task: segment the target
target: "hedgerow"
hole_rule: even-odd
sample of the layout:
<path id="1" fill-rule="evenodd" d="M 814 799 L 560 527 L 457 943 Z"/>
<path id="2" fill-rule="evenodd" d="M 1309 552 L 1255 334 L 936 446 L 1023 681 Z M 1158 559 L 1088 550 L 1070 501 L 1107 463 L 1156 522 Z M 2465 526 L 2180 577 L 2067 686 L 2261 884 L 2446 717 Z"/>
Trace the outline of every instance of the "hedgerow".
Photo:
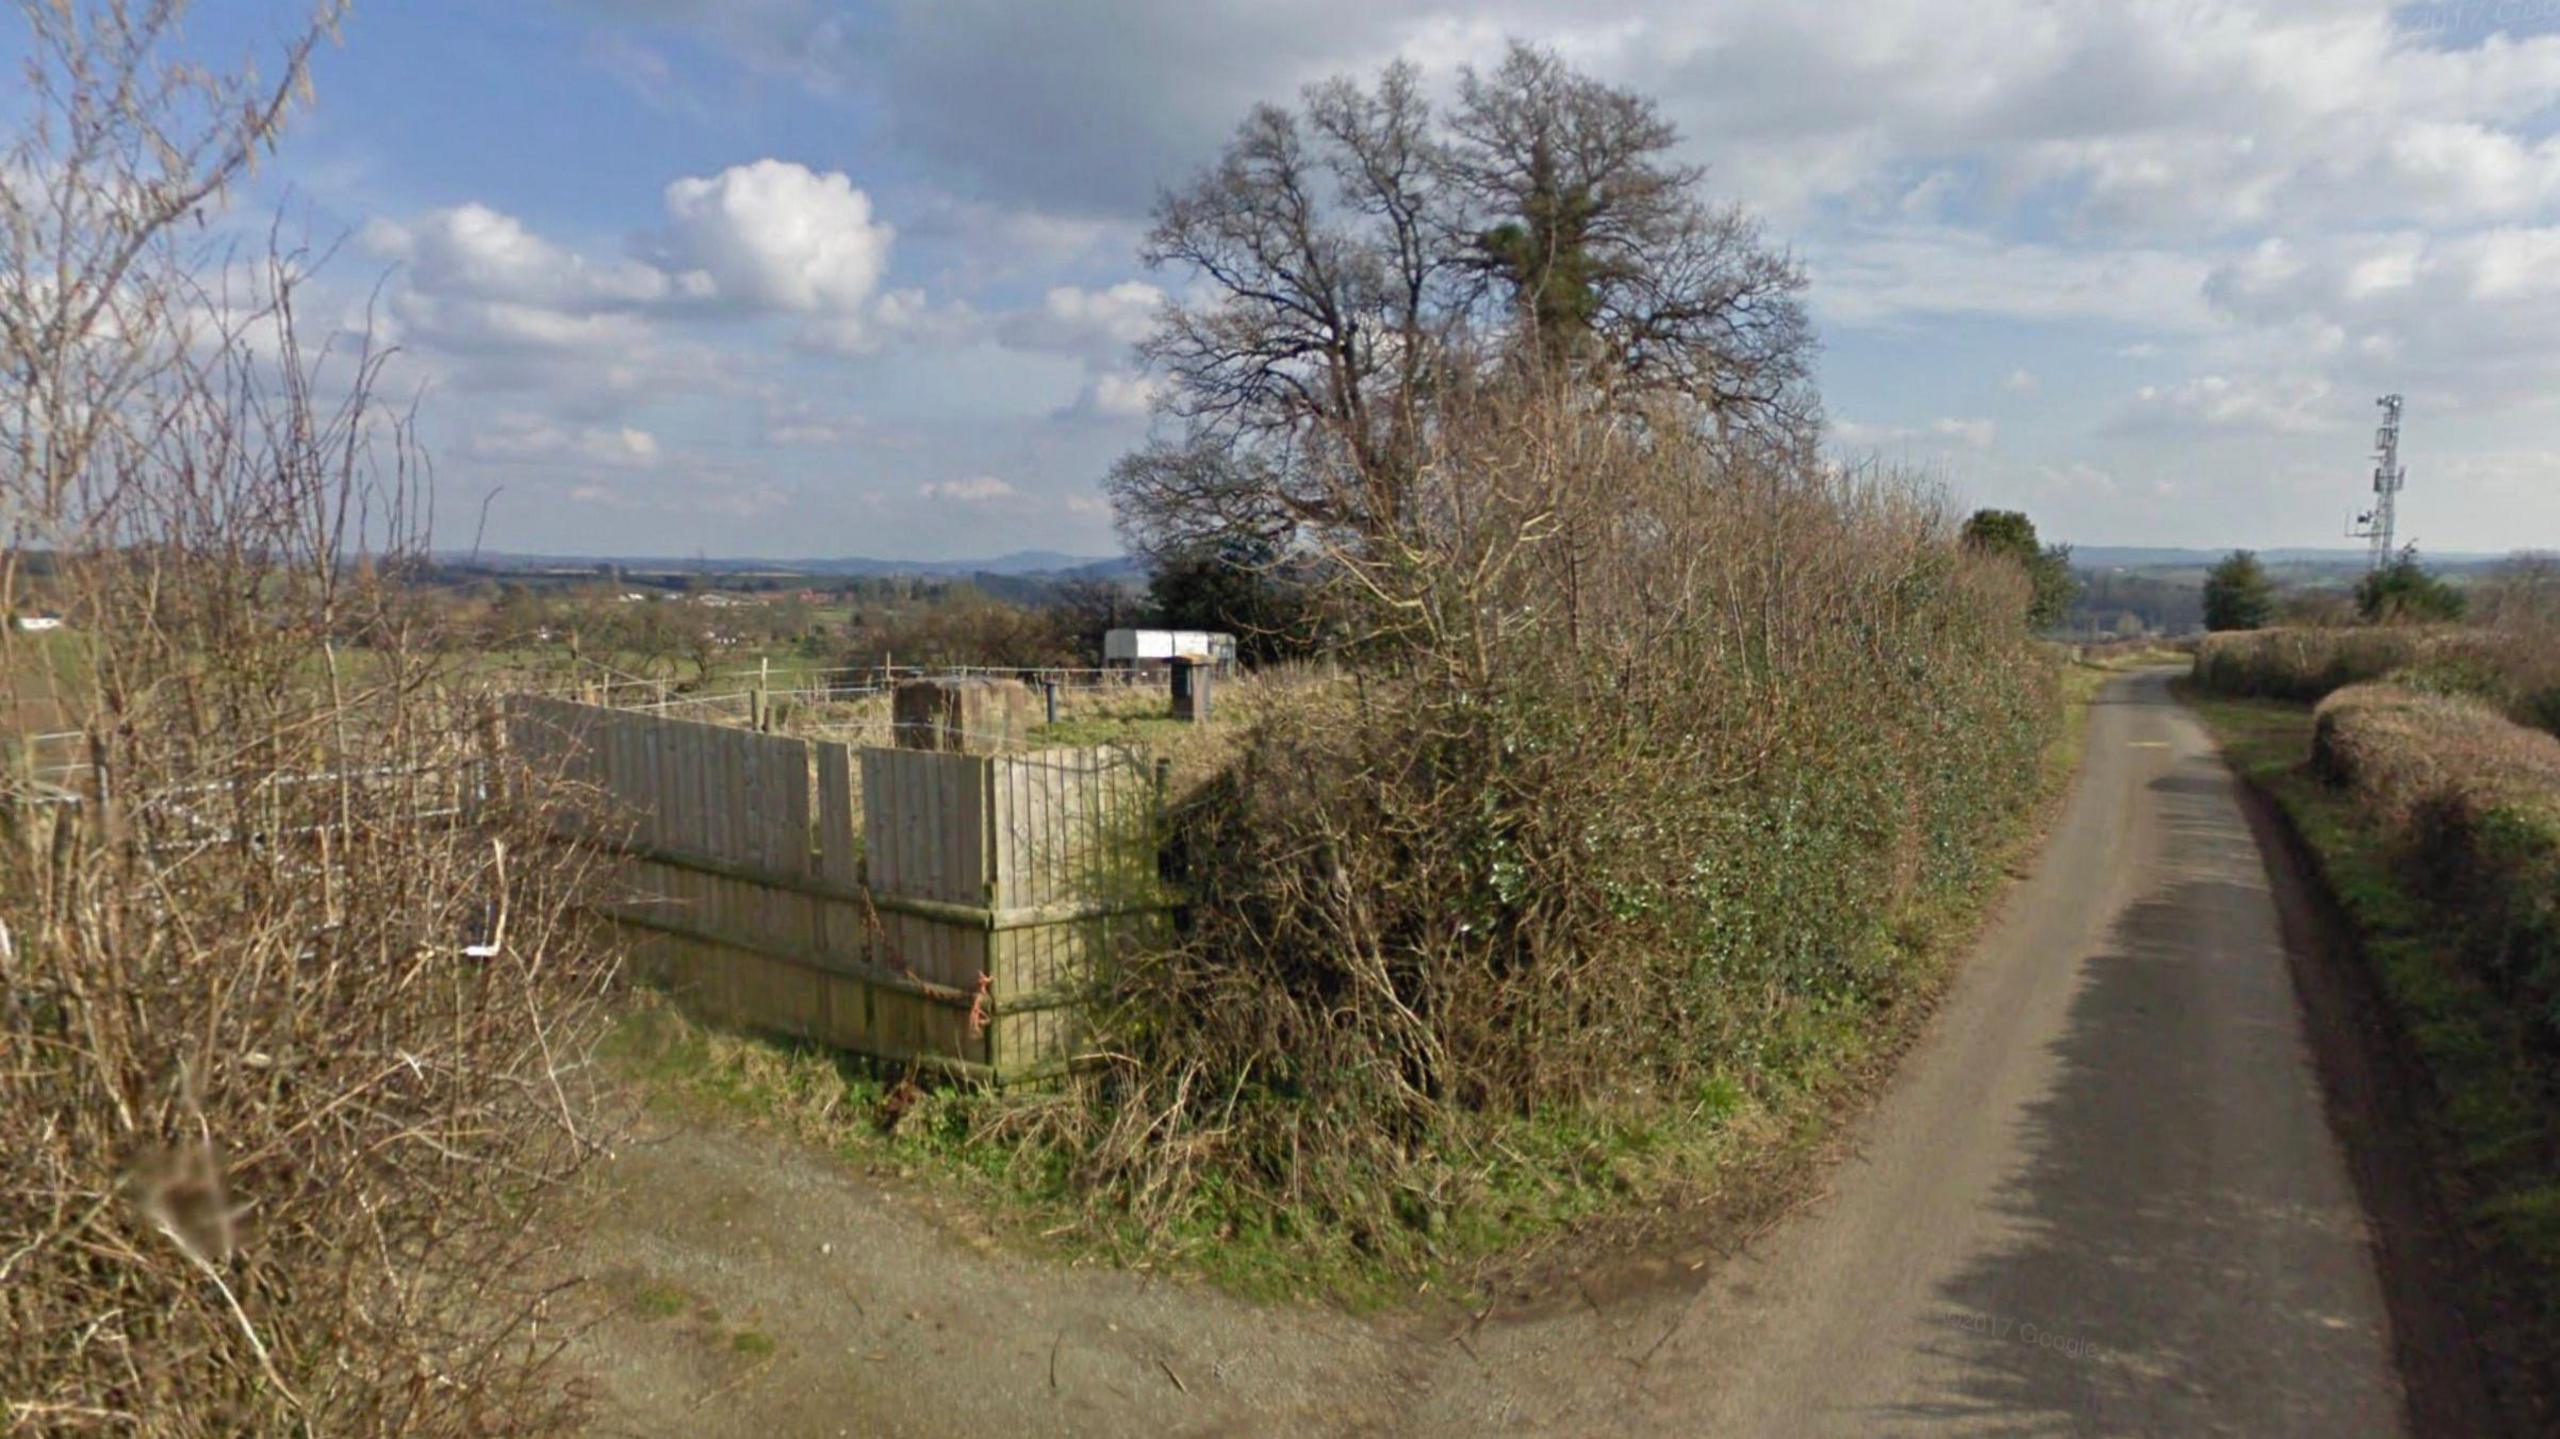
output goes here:
<path id="1" fill-rule="evenodd" d="M 2498 1076 L 2498 1083 L 2471 1086 L 2460 1116 L 2468 1150 L 2504 1194 L 2501 1217 L 2512 1234 L 2547 1265 L 2560 1265 L 2560 1056 L 2560 738 L 2513 723 L 2480 701 L 2364 684 L 2333 693 L 2316 711 L 2311 756 L 2315 772 L 2347 793 L 2401 880 L 2434 912 L 2432 951 L 2441 956 L 2443 983 L 2478 986 L 2498 1024 L 2468 1064 Z"/>
<path id="2" fill-rule="evenodd" d="M 2199 641 L 2193 672 L 2199 687 L 2216 694 L 2315 702 L 2344 686 L 2386 679 L 2415 690 L 2482 699 L 2517 723 L 2560 734 L 2560 627 L 2517 616 L 2478 626 L 2303 627 L 2215 633 Z"/>
<path id="3" fill-rule="evenodd" d="M 1298 1246 L 1420 1258 L 1446 1229 L 1496 1230 L 1524 1187 L 1550 1212 L 1644 1182 L 1642 1167 L 1580 1160 L 1806 1082 L 1826 1063 L 1825 1037 L 1862 1025 L 1910 986 L 1913 919 L 1984 879 L 1988 837 L 2028 800 L 2058 719 L 2054 666 L 2029 640 L 2015 571 L 1966 554 L 1943 507 L 1900 481 L 1719 452 L 1684 432 L 1655 433 L 1533 396 L 1503 395 L 1441 429 L 1410 530 L 1399 543 L 1334 557 L 1338 587 L 1369 628 L 1357 684 L 1258 722 L 1228 770 L 1173 817 L 1177 877 L 1192 903 L 1178 948 L 1127 960 L 1098 979 L 1095 1068 L 1027 1112 L 1043 1142 L 1069 1154 L 1083 1193 L 1110 1212 L 1186 1232 L 1261 1231 Z"/>

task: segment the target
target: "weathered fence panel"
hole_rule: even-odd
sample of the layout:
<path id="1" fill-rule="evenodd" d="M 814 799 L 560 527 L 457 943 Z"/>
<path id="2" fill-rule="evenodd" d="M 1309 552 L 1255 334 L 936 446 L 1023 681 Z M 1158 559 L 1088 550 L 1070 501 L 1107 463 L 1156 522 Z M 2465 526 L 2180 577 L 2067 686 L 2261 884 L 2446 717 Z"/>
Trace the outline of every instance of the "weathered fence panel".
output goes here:
<path id="1" fill-rule="evenodd" d="M 622 858 L 600 912 L 631 930 L 642 967 L 710 1016 L 887 1058 L 944 1065 L 1004 1079 L 1038 1074 L 1068 1062 L 1077 1041 L 1076 991 L 1093 964 L 1120 946 L 1162 942 L 1168 905 L 1156 872 L 1159 795 L 1147 760 L 1116 746 L 990 755 L 847 747 L 545 698 L 519 697 L 507 709 L 509 744 L 531 773 L 564 787 L 564 832 Z"/>

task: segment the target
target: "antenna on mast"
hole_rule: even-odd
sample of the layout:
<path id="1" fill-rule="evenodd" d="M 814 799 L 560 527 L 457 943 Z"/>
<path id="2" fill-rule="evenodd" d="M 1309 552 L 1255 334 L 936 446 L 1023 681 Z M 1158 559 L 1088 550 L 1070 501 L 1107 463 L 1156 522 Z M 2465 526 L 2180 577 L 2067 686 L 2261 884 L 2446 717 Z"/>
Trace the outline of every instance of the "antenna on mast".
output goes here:
<path id="1" fill-rule="evenodd" d="M 2358 516 L 2348 535 L 2370 540 L 2369 569 L 2378 570 L 2389 564 L 2395 555 L 2396 499 L 2405 482 L 2405 473 L 2398 458 L 2403 397 L 2397 393 L 2380 397 L 2376 402 L 2383 412 L 2383 419 L 2375 434 L 2375 465 L 2372 484 L 2375 497 L 2373 509 Z"/>

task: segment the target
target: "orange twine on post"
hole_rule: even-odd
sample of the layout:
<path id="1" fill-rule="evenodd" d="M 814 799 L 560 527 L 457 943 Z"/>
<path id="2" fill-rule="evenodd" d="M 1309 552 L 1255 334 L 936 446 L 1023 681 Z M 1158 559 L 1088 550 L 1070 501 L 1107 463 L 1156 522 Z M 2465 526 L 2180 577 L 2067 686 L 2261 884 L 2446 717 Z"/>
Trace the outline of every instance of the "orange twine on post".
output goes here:
<path id="1" fill-rule="evenodd" d="M 991 973 L 982 972 L 977 978 L 968 1016 L 968 1035 L 973 1040 L 983 1036 L 988 1022 L 988 1001 L 991 990 L 992 978 Z"/>

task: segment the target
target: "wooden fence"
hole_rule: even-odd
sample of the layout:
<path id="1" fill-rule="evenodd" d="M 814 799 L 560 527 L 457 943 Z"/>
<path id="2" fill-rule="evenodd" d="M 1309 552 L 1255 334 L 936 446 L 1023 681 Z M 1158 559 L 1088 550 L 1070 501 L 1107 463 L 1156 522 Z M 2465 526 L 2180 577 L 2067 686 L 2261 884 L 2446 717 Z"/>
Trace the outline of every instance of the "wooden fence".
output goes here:
<path id="1" fill-rule="evenodd" d="M 1052 1071 L 1075 1051 L 1078 983 L 1096 961 L 1122 947 L 1162 943 L 1168 908 L 1155 868 L 1159 786 L 1145 758 L 1119 746 L 983 755 L 850 747 L 551 699 L 518 697 L 507 705 L 508 743 L 529 774 L 560 789 L 564 831 L 621 857 L 600 912 L 632 931 L 638 963 L 709 1016 L 870 1054 L 1007 1080 Z"/>

